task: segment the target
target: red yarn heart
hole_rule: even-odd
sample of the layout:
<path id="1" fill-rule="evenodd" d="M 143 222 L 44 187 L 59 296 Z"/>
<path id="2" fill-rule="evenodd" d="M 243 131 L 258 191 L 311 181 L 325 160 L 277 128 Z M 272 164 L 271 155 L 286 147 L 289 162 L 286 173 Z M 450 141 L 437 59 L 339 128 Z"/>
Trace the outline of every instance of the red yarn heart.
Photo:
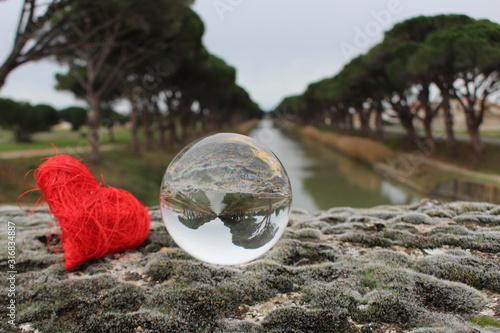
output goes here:
<path id="1" fill-rule="evenodd" d="M 92 175 L 87 167 L 71 156 L 65 155 L 56 155 L 47 159 L 35 171 L 34 176 L 38 186 L 61 230 L 61 244 L 65 260 L 64 266 L 68 271 L 77 268 L 88 259 L 97 258 L 117 252 L 136 249 L 149 235 L 150 217 L 145 208 L 133 195 L 126 191 L 111 187 L 103 187 Z"/>

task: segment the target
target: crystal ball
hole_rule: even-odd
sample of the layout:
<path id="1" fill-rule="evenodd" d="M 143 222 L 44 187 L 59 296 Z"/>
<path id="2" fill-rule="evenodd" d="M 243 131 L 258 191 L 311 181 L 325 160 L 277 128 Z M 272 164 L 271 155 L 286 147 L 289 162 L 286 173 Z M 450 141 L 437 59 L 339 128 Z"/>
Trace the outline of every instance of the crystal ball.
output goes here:
<path id="1" fill-rule="evenodd" d="M 169 233 L 178 246 L 196 259 L 213 264 L 232 265 L 246 263 L 263 255 L 277 242 L 287 227 L 292 195 L 291 185 L 284 167 L 272 151 L 257 141 L 247 136 L 230 133 L 220 133 L 200 139 L 185 147 L 172 161 L 165 172 L 161 186 L 160 201 L 163 220 Z"/>

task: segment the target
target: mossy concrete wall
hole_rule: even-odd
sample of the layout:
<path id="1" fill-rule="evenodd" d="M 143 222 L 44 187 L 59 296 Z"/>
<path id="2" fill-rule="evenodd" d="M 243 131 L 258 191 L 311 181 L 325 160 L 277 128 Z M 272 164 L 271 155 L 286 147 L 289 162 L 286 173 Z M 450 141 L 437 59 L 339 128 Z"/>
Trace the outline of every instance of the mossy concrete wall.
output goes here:
<path id="1" fill-rule="evenodd" d="M 366 209 L 345 207 L 316 212 L 293 210 L 287 231 L 274 248 L 263 257 L 248 264 L 236 266 L 215 266 L 194 260 L 179 249 L 169 236 L 162 222 L 158 208 L 149 208 L 152 219 L 150 236 L 137 250 L 108 256 L 85 264 L 76 271 L 66 272 L 63 267 L 61 254 L 54 253 L 46 244 L 48 213 L 39 209 L 33 218 L 17 208 L 0 209 L 1 243 L 6 243 L 7 222 L 16 223 L 16 320 L 13 326 L 6 321 L 8 310 L 4 305 L 0 309 L 0 332 L 7 332 L 328 332 L 411 332 L 415 333 L 472 332 L 499 332 L 500 296 L 500 206 L 484 203 L 423 201 L 414 206 L 383 206 Z M 7 251 L 2 244 L 0 268 L 3 274 L 10 270 L 7 264 Z M 8 289 L 4 286 L 0 291 L 0 299 L 9 300 Z M 57 246 L 57 228 L 51 228 L 53 246 Z"/>

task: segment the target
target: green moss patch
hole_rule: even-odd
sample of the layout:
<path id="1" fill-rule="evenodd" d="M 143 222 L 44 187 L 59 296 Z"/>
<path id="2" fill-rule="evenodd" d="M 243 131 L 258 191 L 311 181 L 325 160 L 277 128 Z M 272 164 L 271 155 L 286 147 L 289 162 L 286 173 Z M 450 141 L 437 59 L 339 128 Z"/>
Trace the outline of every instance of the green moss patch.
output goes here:
<path id="1" fill-rule="evenodd" d="M 482 327 L 495 327 L 500 328 L 500 320 L 494 318 L 483 316 L 475 316 L 471 318 L 468 321 L 475 325 Z"/>

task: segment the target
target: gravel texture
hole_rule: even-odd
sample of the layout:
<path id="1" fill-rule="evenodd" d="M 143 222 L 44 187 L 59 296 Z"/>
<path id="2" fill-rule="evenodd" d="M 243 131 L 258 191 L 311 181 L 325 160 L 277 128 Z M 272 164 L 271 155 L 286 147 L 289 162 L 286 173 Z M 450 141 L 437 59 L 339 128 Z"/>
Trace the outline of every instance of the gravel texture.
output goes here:
<path id="1" fill-rule="evenodd" d="M 258 260 L 240 266 L 219 266 L 202 263 L 190 257 L 176 246 L 163 225 L 158 207 L 149 208 L 152 219 L 150 236 L 137 250 L 108 256 L 85 264 L 76 271 L 66 272 L 62 265 L 62 255 L 47 247 L 47 235 L 52 232 L 51 245 L 57 247 L 57 227 L 48 228 L 51 216 L 39 208 L 32 217 L 16 207 L 0 207 L 0 217 L 2 250 L 0 263 L 3 281 L 8 279 L 7 222 L 16 224 L 16 316 L 15 325 L 10 325 L 7 306 L 1 306 L 0 332 L 262 332 L 390 332 L 439 333 L 500 332 L 500 206 L 484 203 L 461 202 L 447 203 L 425 200 L 414 206 L 382 206 L 366 209 L 345 207 L 316 212 L 293 210 L 287 231 L 274 248 Z M 0 298 L 6 303 L 10 300 L 8 282 L 0 291 Z"/>

